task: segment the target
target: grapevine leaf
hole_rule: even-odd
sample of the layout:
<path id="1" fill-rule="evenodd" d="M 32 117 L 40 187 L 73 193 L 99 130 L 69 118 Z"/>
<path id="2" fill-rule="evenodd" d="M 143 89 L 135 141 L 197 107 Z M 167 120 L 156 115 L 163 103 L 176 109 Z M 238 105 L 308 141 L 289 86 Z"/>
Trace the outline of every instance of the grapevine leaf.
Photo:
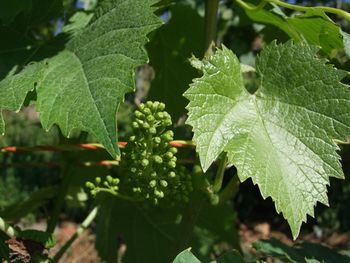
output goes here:
<path id="1" fill-rule="evenodd" d="M 239 247 L 239 235 L 234 223 L 232 222 L 236 222 L 236 215 L 232 208 L 232 203 L 228 202 L 223 204 L 217 205 L 212 205 L 208 203 L 204 203 L 201 209 L 198 213 L 197 221 L 196 221 L 194 229 L 192 238 L 190 243 L 198 258 L 203 261 L 207 262 L 211 259 L 211 255 L 212 249 L 214 245 L 220 243 L 224 243 L 228 244 L 233 247 Z M 200 198 L 206 198 L 201 195 L 200 194 Z"/>
<path id="2" fill-rule="evenodd" d="M 171 7 L 171 19 L 162 27 L 158 29 L 147 48 L 149 52 L 150 60 L 150 64 L 155 70 L 155 78 L 152 82 L 148 99 L 162 101 L 167 105 L 167 109 L 175 122 L 180 116 L 185 114 L 186 99 L 181 96 L 193 78 L 197 77 L 197 71 L 192 68 L 188 60 L 191 55 L 200 56 L 204 53 L 204 45 L 202 45 L 204 38 L 204 30 L 199 30 L 204 28 L 204 20 L 191 6 L 179 4 Z"/>
<path id="3" fill-rule="evenodd" d="M 40 79 L 42 79 L 44 70 L 47 65 L 43 63 L 39 65 L 37 64 L 32 64 L 27 66 L 20 74 L 14 75 L 1 81 L 0 84 L 0 133 L 4 134 L 5 129 L 5 125 L 4 121 L 2 117 L 1 110 L 4 109 L 15 111 L 18 111 L 21 107 L 23 103 L 28 92 L 34 89 Z"/>
<path id="4" fill-rule="evenodd" d="M 116 0 L 106 3 L 97 10 L 97 15 L 90 21 L 89 25 L 74 36 L 67 44 L 65 50 L 50 60 L 50 69 L 46 71 L 43 81 L 37 88 L 37 106 L 44 129 L 48 129 L 55 123 L 59 125 L 63 133 L 68 136 L 73 129 L 88 131 L 96 137 L 106 148 L 113 157 L 119 152 L 115 143 L 117 139 L 116 130 L 116 112 L 118 107 L 123 100 L 125 93 L 133 91 L 134 87 L 133 69 L 147 61 L 147 55 L 143 47 L 147 41 L 146 35 L 160 25 L 160 21 L 154 14 L 150 5 L 151 1 L 125 0 Z"/>
<path id="5" fill-rule="evenodd" d="M 298 263 L 317 262 L 322 262 L 326 263 L 339 262 L 343 263 L 350 262 L 350 257 L 337 253 L 336 251 L 321 245 L 305 242 L 300 245 L 297 245 L 293 247 L 290 247 L 275 239 L 268 240 L 260 240 L 252 244 L 258 253 L 278 259 L 284 262 Z"/>
<path id="6" fill-rule="evenodd" d="M 160 25 L 160 19 L 154 15 L 151 4 L 155 4 L 155 0 L 140 1 L 136 0 L 113 0 L 102 2 L 95 15 L 90 21 L 87 27 L 83 28 L 72 37 L 68 42 L 65 49 L 45 62 L 36 63 L 35 67 L 43 74 L 36 87 L 37 97 L 37 107 L 43 127 L 48 130 L 54 124 L 58 124 L 64 135 L 68 136 L 72 130 L 83 130 L 91 133 L 103 144 L 111 155 L 115 156 L 119 151 L 115 143 L 117 139 L 116 128 L 116 112 L 118 107 L 123 100 L 126 92 L 134 91 L 134 68 L 148 61 L 147 55 L 143 47 L 147 41 L 146 35 Z M 0 107 L 9 109 L 6 103 L 10 103 L 12 94 L 9 90 L 17 91 L 18 87 L 12 83 L 12 78 L 5 89 L 4 85 L 0 87 L 7 97 L 4 102 L 0 102 Z M 18 83 L 28 88 L 28 83 L 24 83 L 25 79 L 22 72 L 18 76 Z M 3 124 L 0 128 L 3 132 Z"/>
<path id="7" fill-rule="evenodd" d="M 297 41 L 306 40 L 309 44 L 321 46 L 324 52 L 331 57 L 334 57 L 337 51 L 346 48 L 347 39 L 344 34 L 339 25 L 333 22 L 322 10 L 316 9 L 311 9 L 304 13 L 290 17 L 286 16 L 281 12 L 276 11 L 277 7 L 272 8 L 274 9 L 261 9 L 256 11 L 246 10 L 245 11 L 249 18 L 257 22 L 273 25 L 279 28 L 289 35 L 293 40 Z"/>
<path id="8" fill-rule="evenodd" d="M 191 248 L 189 248 L 183 251 L 179 254 L 176 257 L 173 262 L 174 263 L 201 263 L 201 261 L 200 261 L 195 257 L 191 251 Z"/>
<path id="9" fill-rule="evenodd" d="M 102 205 L 98 215 L 96 234 L 96 245 L 101 259 L 108 263 L 115 262 L 116 258 L 123 256 L 123 262 L 150 262 L 154 263 L 169 262 L 178 252 L 181 239 L 177 238 L 186 236 L 186 232 L 181 231 L 181 227 L 177 221 L 179 218 L 176 210 L 156 207 L 148 209 L 142 208 L 133 203 L 120 200 L 112 196 L 101 196 L 99 201 Z M 117 249 L 119 244 L 126 244 L 127 250 L 124 255 L 119 253 Z"/>
<path id="10" fill-rule="evenodd" d="M 284 262 L 298 263 L 299 262 L 305 262 L 303 255 L 299 255 L 301 254 L 293 248 L 286 245 L 276 239 L 271 238 L 273 239 L 267 240 L 260 240 L 253 243 L 253 247 L 256 249 L 259 254 L 262 254 L 270 256 L 276 259 L 278 259 Z"/>
<path id="11" fill-rule="evenodd" d="M 190 101 L 188 107 L 189 113 L 188 124 L 192 125 L 202 166 L 205 171 L 223 150 L 228 153 L 229 162 L 236 165 L 241 182 L 251 178 L 259 187 L 264 198 L 271 196 L 278 212 L 282 212 L 290 226 L 294 237 L 297 237 L 302 223 L 308 214 L 312 216 L 317 201 L 327 205 L 327 187 L 330 177 L 344 178 L 336 151 L 338 148 L 332 139 L 345 141 L 350 132 L 350 94 L 347 87 L 339 82 L 347 74 L 337 70 L 316 57 L 318 48 L 301 43 L 297 44 L 289 42 L 282 45 L 272 44 L 265 48 L 257 59 L 257 73 L 260 78 L 260 85 L 255 93 L 251 94 L 245 89 L 238 59 L 231 51 L 224 47 L 213 56 L 202 61 L 203 76 L 195 80 L 185 95 Z"/>
<path id="12" fill-rule="evenodd" d="M 73 34 L 80 31 L 76 31 L 87 26 L 90 20 L 93 16 L 93 15 L 94 14 L 81 11 L 80 12 L 76 12 L 69 20 L 69 23 L 62 28 L 62 33 L 68 33 Z"/>

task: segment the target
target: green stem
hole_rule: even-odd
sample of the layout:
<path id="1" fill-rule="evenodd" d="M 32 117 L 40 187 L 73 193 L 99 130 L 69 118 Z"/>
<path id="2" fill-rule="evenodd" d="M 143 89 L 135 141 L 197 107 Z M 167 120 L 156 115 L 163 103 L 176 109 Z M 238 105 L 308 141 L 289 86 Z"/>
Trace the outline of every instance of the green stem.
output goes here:
<path id="1" fill-rule="evenodd" d="M 214 193 L 215 193 L 219 192 L 222 186 L 223 179 L 225 170 L 227 165 L 227 152 L 223 153 L 220 159 L 219 167 L 218 168 L 215 179 L 213 185 L 212 189 Z"/>
<path id="2" fill-rule="evenodd" d="M 2 231 L 11 238 L 14 238 L 17 234 L 17 230 L 13 227 L 7 223 L 6 223 L 4 219 L 0 217 L 0 230 Z"/>
<path id="3" fill-rule="evenodd" d="M 239 0 L 235 0 L 241 7 L 247 10 L 252 11 L 257 11 L 261 9 L 266 5 L 268 0 L 263 0 L 256 6 L 252 4 L 244 2 L 245 1 Z"/>
<path id="4" fill-rule="evenodd" d="M 117 197 L 118 197 L 124 200 L 132 202 L 138 202 L 145 201 L 142 199 L 135 199 L 125 195 L 119 193 L 111 189 L 106 188 L 102 188 L 98 187 L 96 188 L 94 189 L 96 189 L 96 193 L 101 192 L 105 192 Z"/>
<path id="5" fill-rule="evenodd" d="M 336 15 L 341 16 L 350 21 L 350 13 L 347 12 L 343 10 L 331 7 L 321 6 L 312 7 L 308 7 L 290 4 L 279 0 L 267 0 L 268 2 L 278 4 L 276 5 L 282 6 L 286 8 L 298 11 L 302 11 L 305 12 L 312 9 L 318 9 L 323 11 L 327 13 L 331 13 Z"/>
<path id="6" fill-rule="evenodd" d="M 350 13 L 347 12 L 343 10 L 331 7 L 323 6 L 317 6 L 309 7 L 291 4 L 278 0 L 262 0 L 259 5 L 255 6 L 251 4 L 247 3 L 246 3 L 242 0 L 233 0 L 237 3 L 243 8 L 247 10 L 254 11 L 256 11 L 262 8 L 269 2 L 269 3 L 273 3 L 278 5 L 292 10 L 306 12 L 310 10 L 317 9 L 321 10 L 327 13 L 331 13 L 345 18 L 346 20 L 350 21 Z"/>
<path id="7" fill-rule="evenodd" d="M 236 194 L 238 190 L 239 182 L 237 173 L 235 174 L 234 174 L 227 185 L 222 191 L 219 195 L 219 201 L 221 205 L 231 198 Z"/>
<path id="8" fill-rule="evenodd" d="M 47 232 L 52 234 L 53 233 L 58 222 L 60 213 L 64 205 L 65 200 L 72 177 L 71 171 L 72 169 L 72 164 L 76 163 L 76 155 L 69 153 L 62 155 L 64 165 L 62 169 L 61 176 L 62 180 L 57 198 L 56 199 L 52 213 L 48 221 Z M 81 132 L 77 138 L 69 139 L 64 136 L 60 130 L 59 138 L 60 144 L 72 144 L 81 143 L 85 141 L 87 136 L 87 132 Z"/>
<path id="9" fill-rule="evenodd" d="M 98 213 L 98 207 L 95 207 L 88 215 L 84 221 L 79 225 L 75 232 L 71 237 L 61 248 L 54 257 L 53 260 L 54 262 L 58 262 L 59 260 L 64 254 L 71 246 L 74 241 L 80 236 L 83 231 L 89 227 L 89 226 L 93 221 L 96 217 Z"/>
<path id="10" fill-rule="evenodd" d="M 205 33 L 206 38 L 205 41 L 205 49 L 206 51 L 205 56 L 209 56 L 213 54 L 212 47 L 212 42 L 216 43 L 217 25 L 217 18 L 218 10 L 219 0 L 206 0 L 205 21 L 205 28 L 206 32 Z"/>
<path id="11" fill-rule="evenodd" d="M 56 199 L 54 208 L 53 209 L 51 216 L 48 222 L 47 231 L 49 233 L 53 233 L 57 224 L 59 220 L 59 215 L 61 211 L 64 204 L 66 193 L 67 195 L 69 184 L 71 180 L 70 168 L 68 162 L 66 162 L 64 167 L 62 171 L 62 182 L 59 191 L 59 193 Z"/>

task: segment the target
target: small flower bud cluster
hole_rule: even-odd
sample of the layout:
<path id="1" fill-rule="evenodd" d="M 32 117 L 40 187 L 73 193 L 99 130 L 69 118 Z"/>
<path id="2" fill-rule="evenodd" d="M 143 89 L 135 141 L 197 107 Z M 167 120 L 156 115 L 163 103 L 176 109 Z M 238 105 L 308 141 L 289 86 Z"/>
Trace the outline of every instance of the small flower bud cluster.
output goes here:
<path id="1" fill-rule="evenodd" d="M 120 180 L 119 178 L 113 178 L 112 176 L 108 175 L 102 183 L 102 179 L 100 177 L 96 177 L 94 183 L 92 182 L 86 182 L 86 186 L 90 191 L 91 195 L 96 196 L 98 192 L 103 191 L 111 192 L 112 193 L 116 195 L 117 194 L 119 190 L 119 186 Z"/>
<path id="2" fill-rule="evenodd" d="M 193 190 L 192 178 L 192 174 L 183 166 L 179 165 L 180 166 L 177 166 L 175 181 L 172 188 L 170 188 L 168 194 L 170 198 L 174 203 L 174 204 L 179 203 L 185 203 L 189 202 L 189 196 L 190 194 Z"/>
<path id="3" fill-rule="evenodd" d="M 177 149 L 170 146 L 169 142 L 173 140 L 173 131 L 166 129 L 172 125 L 171 117 L 165 110 L 165 104 L 158 102 L 148 102 L 140 105 L 138 110 L 135 111 L 135 119 L 132 124 L 134 135 L 129 138 L 128 143 L 122 155 L 121 165 L 122 173 L 120 178 L 123 185 L 120 189 L 129 188 L 136 199 L 143 199 L 150 200 L 153 204 L 158 204 L 160 200 L 165 199 L 169 197 L 178 199 L 178 201 L 188 201 L 188 193 L 192 190 L 191 177 L 185 178 L 183 170 L 176 169 L 177 158 L 176 157 Z"/>

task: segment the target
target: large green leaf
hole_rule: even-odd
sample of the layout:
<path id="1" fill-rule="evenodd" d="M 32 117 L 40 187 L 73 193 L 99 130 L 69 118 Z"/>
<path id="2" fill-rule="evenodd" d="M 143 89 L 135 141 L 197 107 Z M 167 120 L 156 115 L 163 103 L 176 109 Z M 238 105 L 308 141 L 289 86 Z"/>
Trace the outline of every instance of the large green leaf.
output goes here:
<path id="1" fill-rule="evenodd" d="M 48 130 L 54 124 L 58 124 L 67 137 L 75 129 L 90 132 L 103 144 L 111 155 L 115 156 L 119 151 L 115 143 L 117 139 L 116 128 L 116 112 L 118 107 L 123 100 L 126 92 L 134 91 L 134 71 L 135 67 L 147 62 L 147 55 L 143 47 L 147 41 L 146 35 L 160 25 L 160 20 L 154 15 L 152 5 L 156 0 L 141 1 L 137 0 L 111 0 L 104 1 L 88 25 L 75 34 L 67 44 L 65 49 L 55 56 L 44 62 L 29 65 L 27 71 L 42 72 L 42 78 L 35 77 L 25 79 L 22 72 L 14 76 L 20 85 L 27 88 L 28 92 L 32 87 L 29 82 L 36 82 L 37 102 L 37 107 L 43 127 Z M 0 109 L 8 109 L 7 104 L 13 103 L 12 94 L 17 92 L 18 87 L 14 85 L 11 77 L 6 83 L 0 83 L 0 91 L 5 94 L 5 101 L 0 103 Z M 22 94 L 16 95 L 17 107 L 23 99 Z"/>
<path id="2" fill-rule="evenodd" d="M 245 10 L 246 13 L 252 20 L 260 23 L 273 25 L 279 28 L 289 35 L 293 39 L 296 41 L 306 40 L 308 43 L 321 46 L 323 51 L 328 55 L 332 57 L 335 56 L 336 52 L 343 49 L 346 44 L 347 40 L 343 35 L 345 33 L 341 30 L 340 26 L 335 23 L 320 9 L 311 9 L 304 13 L 289 17 L 283 14 L 277 7 L 271 8 L 266 8 L 253 11 L 251 10 Z"/>
<path id="3" fill-rule="evenodd" d="M 44 62 L 40 68 L 36 65 L 30 65 L 23 70 L 22 70 L 21 74 L 14 75 L 5 79 L 0 82 L 0 133 L 4 133 L 5 129 L 5 125 L 4 121 L 2 117 L 1 110 L 4 109 L 15 111 L 18 111 L 21 107 L 24 101 L 26 96 L 29 91 L 34 90 L 36 84 L 37 84 L 36 80 L 42 79 L 45 66 Z"/>
<path id="4" fill-rule="evenodd" d="M 207 204 L 206 196 L 202 192 L 197 192 L 192 195 L 189 204 L 177 207 L 167 207 L 163 206 L 153 207 L 145 206 L 140 203 L 127 202 L 111 196 L 100 196 L 99 202 L 101 205 L 99 212 L 96 233 L 97 238 L 96 244 L 100 257 L 107 262 L 114 262 L 117 257 L 118 244 L 126 244 L 127 249 L 122 262 L 129 263 L 147 262 L 158 263 L 169 262 L 181 251 L 185 248 L 192 245 L 195 253 L 200 254 L 201 258 L 205 258 L 207 250 L 203 254 L 204 246 L 198 246 L 198 238 L 204 237 L 196 233 L 192 236 L 194 227 L 206 233 L 205 237 L 209 240 L 203 240 L 200 245 L 212 246 L 215 243 L 224 242 L 230 245 L 235 245 L 236 239 L 234 227 L 235 217 L 229 204 L 222 206 L 215 207 Z M 214 215 L 219 215 L 216 219 L 212 219 Z M 227 210 L 222 213 L 222 209 Z"/>
<path id="5" fill-rule="evenodd" d="M 333 263 L 331 262 L 344 263 L 350 263 L 350 257 L 337 253 L 336 251 L 322 245 L 305 242 L 300 245 L 297 245 L 293 247 L 288 246 L 275 239 L 271 239 L 269 240 L 261 240 L 254 243 L 253 246 L 257 251 L 260 254 L 278 259 L 284 262 L 299 263 L 316 262 Z"/>
<path id="6" fill-rule="evenodd" d="M 178 251 L 184 249 L 178 242 L 182 241 L 181 232 L 184 238 L 187 233 L 183 233 L 180 225 L 181 219 L 181 214 L 177 215 L 176 210 L 171 210 L 167 208 L 154 207 L 148 208 L 142 208 L 140 204 L 123 201 L 118 199 L 113 196 L 103 196 L 100 200 L 101 206 L 98 216 L 96 235 L 96 245 L 101 259 L 108 263 L 116 262 L 117 258 L 123 256 L 118 254 L 118 249 L 121 244 L 126 244 L 127 248 L 122 262 L 129 263 L 127 262 L 135 263 L 150 262 L 155 263 L 170 262 L 172 258 L 176 255 Z"/>
<path id="7" fill-rule="evenodd" d="M 260 85 L 255 93 L 251 94 L 245 89 L 238 59 L 233 53 L 224 47 L 209 58 L 202 61 L 196 60 L 192 63 L 203 71 L 203 76 L 195 80 L 185 95 L 190 101 L 188 107 L 189 113 L 188 124 L 192 125 L 199 155 L 203 169 L 206 170 L 222 151 L 228 152 L 229 163 L 236 165 L 241 182 L 251 178 L 259 187 L 264 198 L 271 196 L 275 203 L 276 208 L 288 221 L 294 237 L 298 235 L 302 222 L 306 220 L 306 214 L 313 215 L 317 201 L 328 205 L 327 188 L 329 177 L 343 178 L 343 174 L 336 151 L 338 148 L 333 139 L 345 140 L 350 133 L 350 94 L 347 87 L 339 82 L 347 74 L 332 67 L 316 56 L 318 49 L 312 45 L 288 43 L 281 45 L 272 44 L 265 48 L 257 59 L 257 73 L 260 78 Z"/>
<path id="8" fill-rule="evenodd" d="M 222 243 L 229 244 L 230 247 L 239 248 L 239 235 L 236 226 L 236 215 L 234 212 L 233 206 L 231 202 L 218 205 L 213 205 L 206 201 L 202 206 L 198 214 L 193 233 L 193 237 L 189 243 L 200 260 L 209 260 L 215 245 Z M 201 198 L 205 198 L 202 195 Z"/>
<path id="9" fill-rule="evenodd" d="M 188 60 L 192 55 L 201 56 L 204 52 L 204 20 L 191 6 L 179 4 L 174 6 L 170 9 L 171 15 L 171 19 L 162 27 L 158 30 L 147 47 L 150 58 L 150 64 L 155 70 L 155 78 L 152 83 L 149 95 L 149 99 L 161 101 L 167 104 L 167 109 L 175 121 L 181 116 L 185 114 L 186 99 L 181 95 L 187 88 L 193 78 L 197 77 L 197 71 L 192 68 Z"/>

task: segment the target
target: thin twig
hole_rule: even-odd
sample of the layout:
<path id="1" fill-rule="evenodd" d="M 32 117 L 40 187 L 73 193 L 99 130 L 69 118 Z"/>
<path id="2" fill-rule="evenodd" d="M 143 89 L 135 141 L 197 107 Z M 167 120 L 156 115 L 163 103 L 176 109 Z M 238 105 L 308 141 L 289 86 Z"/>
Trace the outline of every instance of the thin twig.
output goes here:
<path id="1" fill-rule="evenodd" d="M 58 145 L 54 146 L 48 145 L 26 146 L 10 146 L 0 147 L 0 152 L 9 153 L 29 152 L 48 151 L 57 152 L 66 151 L 70 151 L 93 150 L 103 150 L 105 149 L 102 144 L 92 143 L 87 144 L 65 145 Z M 175 140 L 168 143 L 172 146 L 177 148 L 190 147 L 195 147 L 195 143 L 193 141 L 179 140 Z M 125 148 L 127 142 L 122 141 L 118 143 L 119 148 Z"/>

